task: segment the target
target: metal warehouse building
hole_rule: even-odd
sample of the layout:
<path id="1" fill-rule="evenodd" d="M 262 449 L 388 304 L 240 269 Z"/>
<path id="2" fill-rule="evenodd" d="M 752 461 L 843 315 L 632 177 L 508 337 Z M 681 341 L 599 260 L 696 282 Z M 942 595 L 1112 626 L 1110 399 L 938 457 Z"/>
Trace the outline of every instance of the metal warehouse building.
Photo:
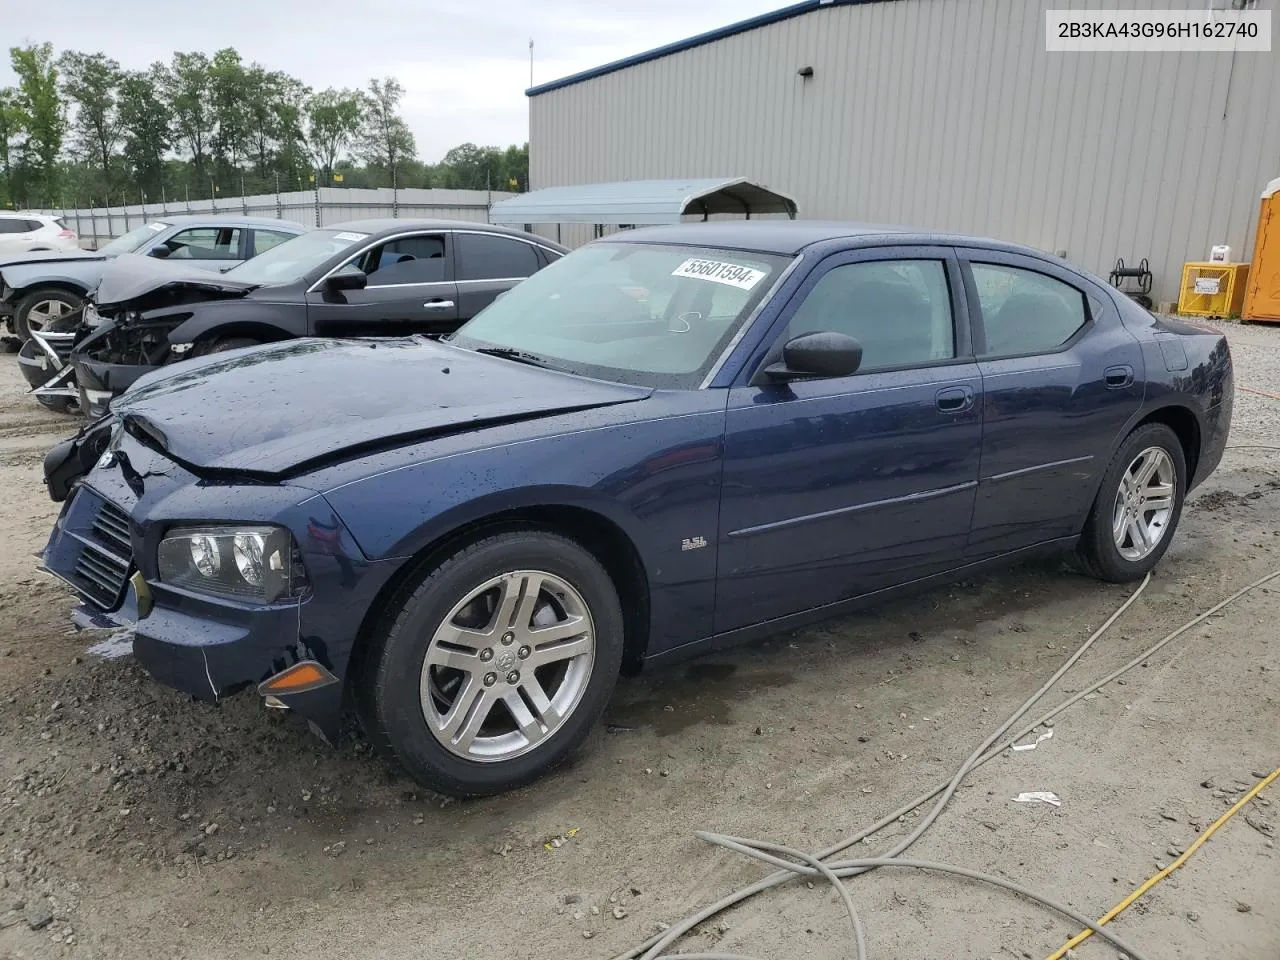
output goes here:
<path id="1" fill-rule="evenodd" d="M 1207 259 L 1211 245 L 1229 243 L 1234 261 L 1250 258 L 1261 189 L 1280 173 L 1280 53 L 1218 52 L 1046 53 L 1046 9 L 1085 6 L 1076 0 L 810 0 L 529 90 L 531 188 L 638 179 L 744 176 L 796 198 L 802 217 L 902 224 L 998 237 L 1057 252 L 1105 277 L 1118 257 L 1130 264 L 1149 258 L 1157 301 L 1176 301 L 1182 262 Z M 1127 0 L 1087 6 L 1205 9 L 1205 0 Z M 564 232 L 566 243 L 589 239 L 590 227 Z M 1276 0 L 1258 0 L 1257 9 L 1273 9 Z"/>

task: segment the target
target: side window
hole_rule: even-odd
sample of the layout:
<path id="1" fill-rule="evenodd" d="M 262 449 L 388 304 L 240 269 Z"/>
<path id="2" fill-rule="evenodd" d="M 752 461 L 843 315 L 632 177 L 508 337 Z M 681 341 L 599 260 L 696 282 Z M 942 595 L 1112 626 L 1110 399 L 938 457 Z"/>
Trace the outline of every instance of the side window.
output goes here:
<path id="1" fill-rule="evenodd" d="M 1073 286 L 1034 271 L 993 264 L 971 263 L 971 269 L 981 309 L 986 338 L 985 357 L 1015 356 L 1053 351 L 1068 341 L 1086 324 L 1087 316 L 1084 294 Z"/>
<path id="2" fill-rule="evenodd" d="M 820 278 L 790 319 L 785 339 L 812 332 L 840 332 L 857 340 L 864 350 L 860 371 L 893 367 L 922 365 L 955 357 L 954 324 L 944 262 L 935 260 L 888 260 L 852 263 L 833 268 Z"/>
<path id="3" fill-rule="evenodd" d="M 528 277 L 538 270 L 539 262 L 534 247 L 525 242 L 496 234 L 468 233 L 456 233 L 458 268 L 458 280 L 508 279 Z"/>
<path id="4" fill-rule="evenodd" d="M 0 233 L 9 234 L 14 234 L 27 232 L 26 221 L 14 218 L 0 217 Z"/>
<path id="5" fill-rule="evenodd" d="M 32 220 L 25 221 L 26 230 L 29 232 L 34 232 L 42 229 L 45 225 L 40 221 Z"/>
<path id="6" fill-rule="evenodd" d="M 171 250 L 168 259 L 180 260 L 240 260 L 241 228 L 235 227 L 198 227 L 180 231 L 163 243 Z"/>
<path id="7" fill-rule="evenodd" d="M 294 238 L 295 234 L 261 229 L 255 229 L 254 234 L 254 257 L 278 245 Z"/>
<path id="8" fill-rule="evenodd" d="M 367 261 L 368 286 L 376 286 L 440 282 L 445 280 L 445 241 L 443 235 L 436 234 L 401 238 L 384 244 L 370 254 Z"/>

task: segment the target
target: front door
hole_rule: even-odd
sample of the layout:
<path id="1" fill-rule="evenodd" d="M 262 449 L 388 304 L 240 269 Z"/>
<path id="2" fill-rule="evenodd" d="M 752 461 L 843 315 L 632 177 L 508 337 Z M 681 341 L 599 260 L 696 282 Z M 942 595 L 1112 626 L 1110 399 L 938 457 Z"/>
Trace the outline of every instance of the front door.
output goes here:
<path id="1" fill-rule="evenodd" d="M 398 336 L 418 333 L 436 335 L 451 333 L 459 324 L 458 295 L 450 260 L 449 235 L 443 231 L 394 238 L 359 255 L 351 261 L 367 274 L 367 286 L 359 290 L 331 291 L 322 284 L 306 295 L 311 333 L 317 336 Z"/>
<path id="2" fill-rule="evenodd" d="M 970 255 L 961 250 L 970 296 L 976 351 L 983 381 L 984 419 L 980 481 L 967 556 L 978 559 L 1078 534 L 1120 431 L 1142 403 L 1144 371 L 1140 345 L 1125 328 L 1107 293 L 1093 290 L 1080 277 L 1053 264 L 1025 256 L 984 251 Z"/>
<path id="3" fill-rule="evenodd" d="M 969 532 L 981 441 L 981 377 L 969 350 L 967 315 L 957 261 L 949 250 L 927 246 L 853 251 L 829 257 L 809 276 L 780 318 L 775 353 L 791 338 L 813 331 L 836 331 L 855 337 L 863 347 L 863 364 L 853 376 L 777 383 L 761 382 L 731 388 L 728 402 L 718 563 L 716 630 L 722 632 L 847 599 L 958 565 Z"/>

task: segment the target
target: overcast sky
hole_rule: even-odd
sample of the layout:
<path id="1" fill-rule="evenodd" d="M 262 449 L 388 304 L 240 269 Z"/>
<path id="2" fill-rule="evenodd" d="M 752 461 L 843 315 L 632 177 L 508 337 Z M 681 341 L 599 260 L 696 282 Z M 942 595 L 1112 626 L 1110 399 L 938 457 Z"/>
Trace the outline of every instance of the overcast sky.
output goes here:
<path id="1" fill-rule="evenodd" d="M 449 147 L 465 141 L 498 145 L 525 142 L 528 128 L 525 90 L 529 84 L 529 39 L 534 39 L 534 82 L 542 83 L 786 5 L 789 0 L 221 0 L 215 3 L 190 3 L 165 0 L 6 0 L 3 21 L 4 45 L 50 40 L 57 50 L 103 51 L 133 70 L 170 57 L 174 50 L 207 52 L 233 45 L 245 60 L 290 73 L 315 88 L 363 86 L 371 76 L 395 75 L 407 89 L 402 111 L 416 137 L 420 158 L 435 163 Z M 16 82 L 6 56 L 0 64 L 0 88 Z"/>

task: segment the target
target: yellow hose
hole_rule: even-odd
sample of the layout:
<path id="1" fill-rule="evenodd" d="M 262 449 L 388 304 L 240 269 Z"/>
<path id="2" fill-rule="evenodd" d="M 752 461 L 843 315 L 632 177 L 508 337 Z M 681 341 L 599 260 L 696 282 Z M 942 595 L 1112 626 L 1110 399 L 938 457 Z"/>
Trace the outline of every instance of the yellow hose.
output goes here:
<path id="1" fill-rule="evenodd" d="M 1098 922 L 1098 926 L 1105 925 L 1129 907 L 1148 891 L 1182 865 L 1224 824 L 1256 797 L 1269 785 L 1280 777 L 1279 767 L 1253 787 L 1221 817 L 1206 829 L 1188 848 L 1168 866 L 1152 876 L 1123 900 L 1106 913 Z M 1073 937 L 1063 946 L 1045 960 L 1062 960 L 1069 951 L 1093 935 L 1094 930 L 1084 930 Z"/>

